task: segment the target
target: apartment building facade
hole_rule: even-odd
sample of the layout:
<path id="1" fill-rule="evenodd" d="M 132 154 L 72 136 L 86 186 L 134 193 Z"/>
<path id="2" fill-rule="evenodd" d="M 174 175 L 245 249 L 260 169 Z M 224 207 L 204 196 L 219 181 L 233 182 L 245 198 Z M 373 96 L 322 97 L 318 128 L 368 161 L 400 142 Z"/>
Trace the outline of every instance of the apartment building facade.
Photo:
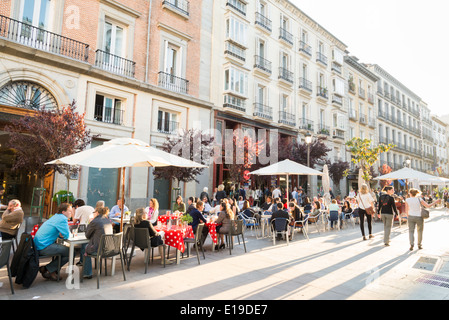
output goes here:
<path id="1" fill-rule="evenodd" d="M 429 146 L 432 142 L 430 135 L 429 125 L 431 127 L 429 110 L 420 97 L 379 66 L 371 63 L 368 68 L 381 79 L 377 83 L 377 89 L 376 100 L 378 116 L 378 137 L 380 143 L 391 143 L 397 145 L 392 151 L 380 156 L 380 165 L 386 164 L 394 170 L 404 167 L 409 159 L 411 168 L 427 172 L 432 170 L 433 149 Z"/>
<path id="2" fill-rule="evenodd" d="M 0 106 L 1 129 L 14 117 L 32 113 L 39 108 L 58 108 L 75 100 L 79 113 L 85 113 L 87 127 L 100 137 L 92 142 L 91 148 L 113 138 L 126 137 L 139 139 L 158 147 L 179 128 L 209 128 L 213 106 L 209 101 L 210 87 L 208 62 L 210 58 L 210 33 L 203 30 L 203 9 L 201 0 L 190 3 L 186 0 L 89 0 L 85 1 L 65 0 L 12 0 L 1 2 L 0 9 Z M 70 189 L 74 195 L 87 201 L 91 205 L 101 198 L 110 206 L 114 205 L 118 196 L 118 170 L 111 169 L 82 168 L 77 179 L 70 182 Z M 158 198 L 162 208 L 169 208 L 170 196 L 169 191 L 170 181 L 153 180 L 152 169 L 126 169 L 126 199 L 131 207 L 147 205 L 149 198 Z M 27 202 L 31 187 L 40 183 L 12 173 L 8 165 L 2 168 L 1 178 L 12 194 Z M 198 194 L 197 185 L 193 183 L 182 187 L 189 194 Z M 66 184 L 56 176 L 53 190 L 66 189 Z M 7 136 L 2 132 L 2 155 L 10 154 L 11 150 L 5 148 Z M 207 173 L 199 179 L 209 185 L 209 177 Z"/>
<path id="3" fill-rule="evenodd" d="M 212 71 L 211 102 L 216 105 L 215 118 L 215 127 L 220 133 L 226 129 L 257 130 L 277 130 L 279 138 L 300 141 L 308 134 L 326 137 L 334 158 L 346 158 L 344 145 L 347 128 L 347 111 L 344 107 L 345 83 L 343 71 L 344 55 L 347 46 L 288 1 L 257 0 L 249 2 L 242 0 L 214 1 L 213 26 L 213 60 Z M 226 167 L 221 164 L 214 166 L 213 179 L 214 187 L 226 180 Z M 317 190 L 319 183 L 316 179 L 312 182 L 312 190 Z M 297 181 L 294 176 L 290 185 L 296 185 Z"/>

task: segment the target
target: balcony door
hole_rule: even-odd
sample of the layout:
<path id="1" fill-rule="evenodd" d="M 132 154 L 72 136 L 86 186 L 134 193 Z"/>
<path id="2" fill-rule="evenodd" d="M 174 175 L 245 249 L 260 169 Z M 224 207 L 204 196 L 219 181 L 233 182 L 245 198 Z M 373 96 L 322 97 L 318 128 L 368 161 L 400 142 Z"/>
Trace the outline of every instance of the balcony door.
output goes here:
<path id="1" fill-rule="evenodd" d="M 51 29 L 52 20 L 52 16 L 50 13 L 55 0 L 22 0 L 21 2 L 19 19 L 21 23 L 17 30 L 18 34 L 18 40 L 27 45 L 41 48 L 46 41 L 45 37 L 51 35 L 43 31 Z"/>

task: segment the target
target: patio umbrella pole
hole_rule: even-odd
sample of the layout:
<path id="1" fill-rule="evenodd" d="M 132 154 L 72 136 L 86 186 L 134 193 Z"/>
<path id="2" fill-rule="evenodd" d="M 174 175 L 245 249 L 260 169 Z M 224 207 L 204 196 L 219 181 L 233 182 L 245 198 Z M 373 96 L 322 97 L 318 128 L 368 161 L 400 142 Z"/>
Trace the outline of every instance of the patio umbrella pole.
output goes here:
<path id="1" fill-rule="evenodd" d="M 123 230 L 123 225 L 124 207 L 124 202 L 125 184 L 125 167 L 122 167 L 122 171 L 121 186 L 122 190 L 121 191 L 122 196 L 121 199 L 121 215 L 120 232 L 124 231 Z"/>

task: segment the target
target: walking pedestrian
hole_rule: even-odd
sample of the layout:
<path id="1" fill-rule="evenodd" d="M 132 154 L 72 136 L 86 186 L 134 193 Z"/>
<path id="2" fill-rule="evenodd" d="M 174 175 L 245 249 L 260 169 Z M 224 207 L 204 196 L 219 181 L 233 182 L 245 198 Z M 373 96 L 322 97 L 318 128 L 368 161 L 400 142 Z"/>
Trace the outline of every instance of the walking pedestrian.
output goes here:
<path id="1" fill-rule="evenodd" d="M 418 241 L 418 249 L 422 249 L 422 240 L 423 236 L 424 220 L 421 215 L 421 206 L 429 208 L 440 202 L 442 200 L 438 200 L 430 204 L 429 204 L 419 197 L 422 193 L 417 189 L 413 188 L 409 191 L 410 197 L 406 199 L 405 206 L 405 210 L 407 214 L 408 218 L 409 233 L 410 249 L 411 252 L 414 248 L 414 238 L 415 228 L 417 229 Z"/>
<path id="2" fill-rule="evenodd" d="M 366 217 L 368 226 L 369 236 L 370 239 L 374 237 L 372 234 L 372 216 L 366 212 L 368 207 L 374 208 L 374 200 L 370 193 L 367 185 L 363 184 L 360 189 L 358 194 L 356 198 L 358 203 L 358 209 L 359 207 L 358 213 L 359 215 L 361 232 L 363 237 L 363 240 L 367 240 L 365 234 L 364 221 Z"/>
<path id="3" fill-rule="evenodd" d="M 394 192 L 394 188 L 391 186 L 384 187 L 382 195 L 380 195 L 378 203 L 378 214 L 381 213 L 381 219 L 383 223 L 384 227 L 384 245 L 389 246 L 392 227 L 394 218 L 394 214 L 398 215 L 398 211 L 393 196 Z"/>

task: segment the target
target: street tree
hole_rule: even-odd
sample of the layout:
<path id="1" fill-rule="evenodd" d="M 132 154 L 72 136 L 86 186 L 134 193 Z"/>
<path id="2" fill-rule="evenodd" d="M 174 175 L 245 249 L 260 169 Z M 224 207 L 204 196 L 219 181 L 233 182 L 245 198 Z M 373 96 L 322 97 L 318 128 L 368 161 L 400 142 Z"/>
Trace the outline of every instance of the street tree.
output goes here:
<path id="1" fill-rule="evenodd" d="M 369 186 L 369 181 L 371 180 L 372 176 L 373 167 L 378 160 L 381 153 L 387 152 L 396 146 L 393 144 L 379 144 L 378 146 L 374 146 L 372 141 L 368 139 L 363 139 L 356 137 L 345 143 L 348 148 L 352 156 L 351 161 L 356 165 L 360 166 L 362 170 L 363 174 L 363 179 Z"/>

